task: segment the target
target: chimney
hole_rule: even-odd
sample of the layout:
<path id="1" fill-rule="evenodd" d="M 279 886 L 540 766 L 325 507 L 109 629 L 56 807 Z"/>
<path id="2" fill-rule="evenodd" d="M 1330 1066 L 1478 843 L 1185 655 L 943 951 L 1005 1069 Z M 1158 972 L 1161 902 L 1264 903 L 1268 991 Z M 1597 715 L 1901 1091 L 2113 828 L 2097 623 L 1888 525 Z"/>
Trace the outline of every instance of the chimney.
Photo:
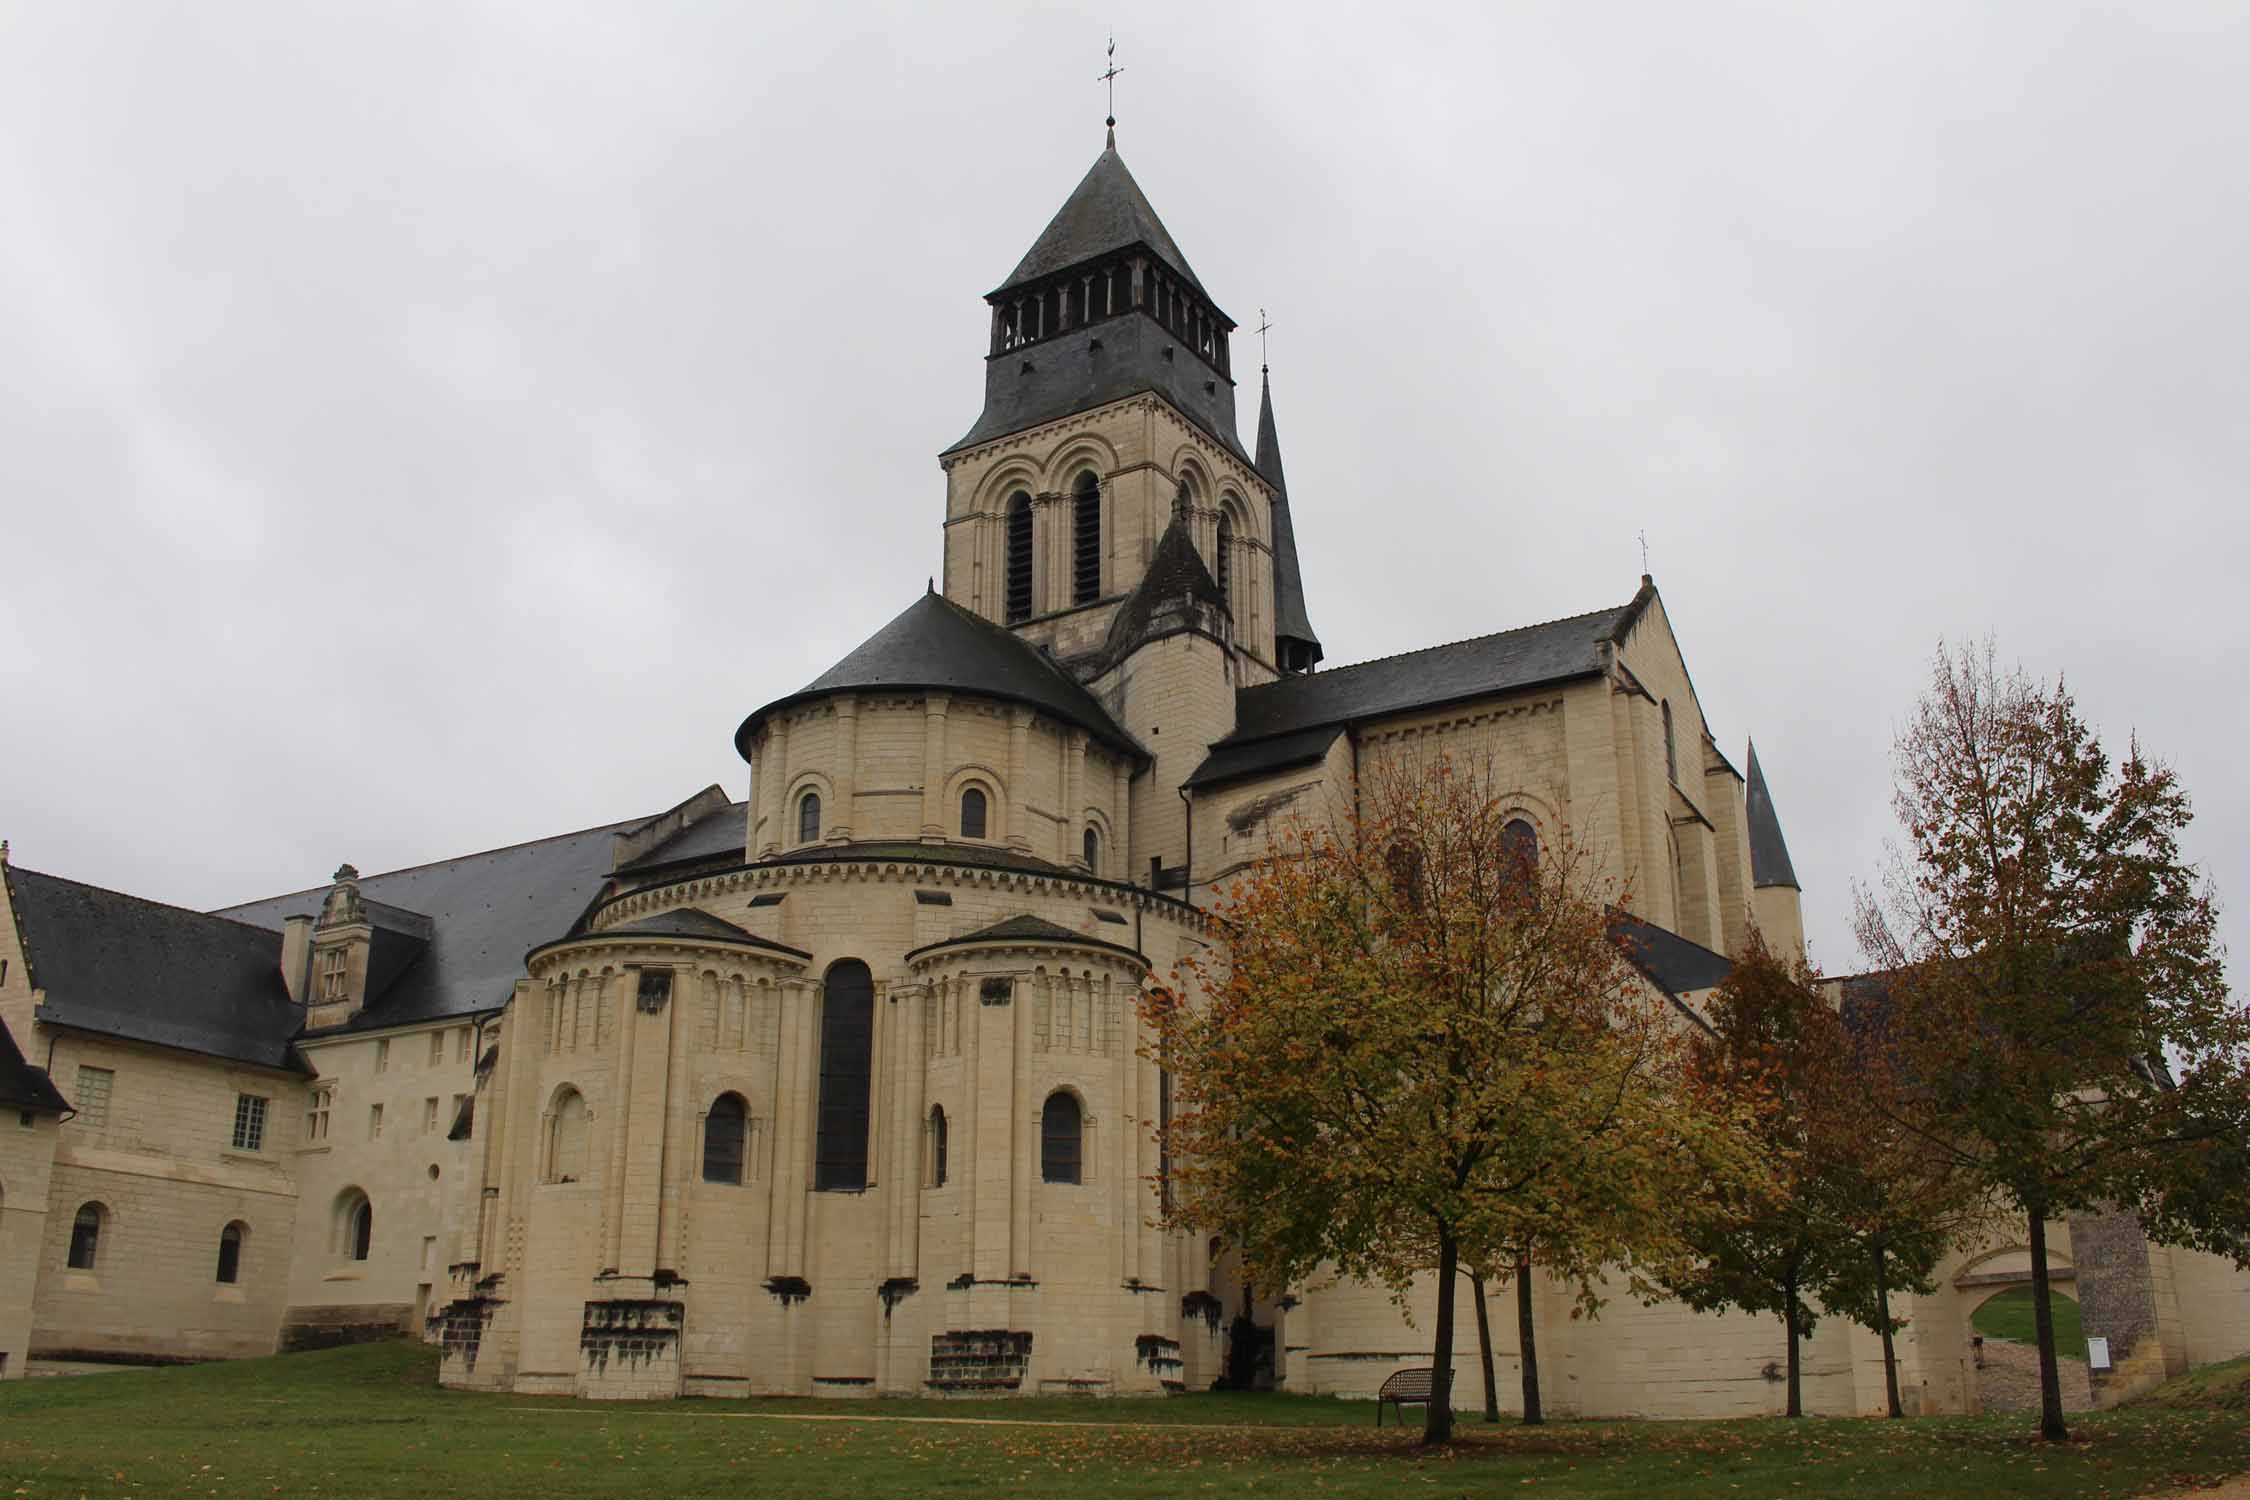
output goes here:
<path id="1" fill-rule="evenodd" d="M 285 986 L 292 1002 L 301 1006 L 306 1003 L 305 993 L 310 954 L 313 917 L 308 914 L 289 916 L 285 921 L 280 958 L 280 967 Z"/>

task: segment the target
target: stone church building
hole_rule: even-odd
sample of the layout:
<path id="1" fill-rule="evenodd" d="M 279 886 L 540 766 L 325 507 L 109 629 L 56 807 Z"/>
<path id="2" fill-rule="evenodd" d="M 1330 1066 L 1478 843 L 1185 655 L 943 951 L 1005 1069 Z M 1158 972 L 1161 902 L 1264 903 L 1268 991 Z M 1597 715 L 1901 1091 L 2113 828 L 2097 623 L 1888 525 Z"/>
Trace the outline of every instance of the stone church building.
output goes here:
<path id="1" fill-rule="evenodd" d="M 1565 831 L 1635 892 L 1626 925 L 1646 980 L 1693 1009 L 1755 929 L 1782 950 L 1803 950 L 1798 885 L 1756 754 L 1723 751 L 1651 580 L 1591 587 L 1588 612 L 1372 661 L 1326 668 L 1294 533 L 1323 516 L 1317 485 L 1295 510 L 1265 381 L 1251 447 L 1239 437 L 1229 318 L 1129 174 L 1112 141 L 988 301 L 983 409 L 943 454 L 942 572 L 805 689 L 749 711 L 734 739 L 752 774 L 746 804 L 712 788 L 655 814 L 380 875 L 342 866 L 327 883 L 212 914 L 179 909 L 0 862 L 0 1376 L 39 1360 L 177 1360 L 259 1354 L 411 1329 L 441 1343 L 448 1385 L 600 1397 L 1140 1393 L 1207 1387 L 1234 1357 L 1285 1390 L 1363 1395 L 1430 1351 L 1430 1287 L 1409 1322 L 1379 1288 L 1317 1283 L 1266 1299 L 1237 1284 L 1223 1246 L 1151 1228 L 1169 1080 L 1138 1048 L 1135 990 L 1215 938 L 1202 905 L 1291 815 L 1319 816 L 1371 764 L 1441 751 L 1489 762 L 1545 845 Z M 1540 1288 L 1541 1360 L 1552 1410 L 1591 1415 L 1714 1415 L 1777 1409 L 1780 1324 L 1617 1299 L 1596 1323 Z M 2217 1262 L 2154 1248 L 2109 1224 L 2101 1307 L 2088 1284 L 2086 1322 L 2144 1375 L 2250 1348 L 2250 1287 Z M 2017 1247 L 1996 1244 L 1914 1309 L 1903 1379 L 1922 1410 L 1978 1403 L 1968 1308 L 2024 1276 Z M 1881 1401 L 1874 1344 L 1828 1319 L 1806 1353 L 1812 1408 L 1844 1413 Z M 1514 1392 L 1512 1290 L 1494 1316 L 1504 1392 Z M 1475 1367 L 1472 1313 L 1463 1307 L 1461 1389 Z"/>

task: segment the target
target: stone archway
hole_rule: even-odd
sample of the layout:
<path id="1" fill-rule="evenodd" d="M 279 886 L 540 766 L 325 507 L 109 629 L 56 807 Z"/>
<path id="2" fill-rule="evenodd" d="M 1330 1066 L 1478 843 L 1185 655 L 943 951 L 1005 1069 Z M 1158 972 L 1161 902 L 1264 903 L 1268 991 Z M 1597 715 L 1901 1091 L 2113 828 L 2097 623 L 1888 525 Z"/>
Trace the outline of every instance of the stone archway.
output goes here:
<path id="1" fill-rule="evenodd" d="M 2015 1294 L 2028 1296 L 2032 1283 L 2029 1247 L 2017 1245 L 1988 1252 L 1965 1265 L 1952 1281 L 1958 1297 L 1964 1344 L 1971 1350 L 1975 1409 L 1987 1412 L 2032 1412 L 2039 1409 L 2039 1380 L 2036 1344 L 2027 1336 L 2020 1339 L 1987 1336 L 1978 1329 L 1978 1314 L 1997 1300 Z M 2065 1411 L 2083 1411 L 2094 1407 L 2091 1380 L 2083 1354 L 2058 1350 L 2058 1365 Z M 2056 1299 L 2071 1298 L 2075 1310 L 2076 1266 L 2049 1249 L 2050 1294 Z"/>

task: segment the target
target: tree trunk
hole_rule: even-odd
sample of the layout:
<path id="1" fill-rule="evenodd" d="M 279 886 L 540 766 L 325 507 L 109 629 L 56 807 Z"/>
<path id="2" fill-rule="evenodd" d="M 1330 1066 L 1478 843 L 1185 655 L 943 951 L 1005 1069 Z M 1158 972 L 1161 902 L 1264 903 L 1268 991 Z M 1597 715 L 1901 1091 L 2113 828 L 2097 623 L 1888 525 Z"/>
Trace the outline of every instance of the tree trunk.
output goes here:
<path id="1" fill-rule="evenodd" d="M 1459 1271 L 1458 1244 L 1450 1231 L 1441 1230 L 1439 1240 L 1438 1299 L 1432 1368 L 1431 1397 L 1427 1405 L 1423 1444 L 1436 1445 L 1447 1443 L 1452 1435 L 1452 1411 L 1450 1399 L 1456 1288 Z"/>
<path id="2" fill-rule="evenodd" d="M 1528 1247 L 1519 1253 L 1516 1263 L 1516 1296 L 1519 1325 L 1523 1395 L 1523 1420 L 1526 1425 L 1541 1425 L 1544 1419 L 1540 1393 L 1533 1314 L 1532 1259 Z"/>
<path id="3" fill-rule="evenodd" d="M 1485 1284 L 1482 1277 L 1472 1273 L 1469 1279 L 1475 1301 L 1484 1390 L 1484 1421 L 1496 1424 L 1499 1420 L 1494 1359 Z"/>
<path id="4" fill-rule="evenodd" d="M 1794 1419 L 1802 1417 L 1800 1355 L 1799 1350 L 1797 1310 L 1798 1271 L 1793 1267 L 1785 1274 L 1785 1325 L 1787 1337 L 1786 1376 L 1786 1417 Z"/>
<path id="5" fill-rule="evenodd" d="M 2050 1285 L 2043 1213 L 2036 1207 L 2029 1210 L 2029 1243 L 2041 1389 L 2040 1436 L 2051 1442 L 2067 1441 L 2068 1431 L 2064 1421 L 2050 1295 Z"/>
<path id="6" fill-rule="evenodd" d="M 1893 1419 L 1903 1419 L 1903 1408 L 1899 1388 L 1892 1321 L 1889 1316 L 1885 1250 L 1879 1238 L 1872 1247 L 1876 1313 L 1884 1359 L 1888 1416 Z"/>

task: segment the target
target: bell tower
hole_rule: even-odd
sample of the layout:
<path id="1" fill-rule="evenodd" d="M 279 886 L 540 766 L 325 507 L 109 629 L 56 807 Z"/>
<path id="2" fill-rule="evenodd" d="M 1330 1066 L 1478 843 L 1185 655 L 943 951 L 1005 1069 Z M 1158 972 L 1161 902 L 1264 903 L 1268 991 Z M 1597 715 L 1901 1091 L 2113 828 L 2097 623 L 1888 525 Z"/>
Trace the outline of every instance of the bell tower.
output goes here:
<path id="1" fill-rule="evenodd" d="M 1181 528 L 1217 588 L 1218 619 L 1242 685 L 1267 680 L 1305 657 L 1301 597 L 1293 614 L 1281 607 L 1283 592 L 1297 593 L 1294 548 L 1278 485 L 1246 449 L 1237 431 L 1231 338 L 1237 326 L 1205 287 L 1120 156 L 1113 127 L 1098 158 L 1009 275 L 985 297 L 989 312 L 983 409 L 968 432 L 940 456 L 948 487 L 943 590 L 953 601 L 1032 640 L 1083 682 L 1113 668 L 1112 620 L 1145 578 L 1169 529 Z"/>

